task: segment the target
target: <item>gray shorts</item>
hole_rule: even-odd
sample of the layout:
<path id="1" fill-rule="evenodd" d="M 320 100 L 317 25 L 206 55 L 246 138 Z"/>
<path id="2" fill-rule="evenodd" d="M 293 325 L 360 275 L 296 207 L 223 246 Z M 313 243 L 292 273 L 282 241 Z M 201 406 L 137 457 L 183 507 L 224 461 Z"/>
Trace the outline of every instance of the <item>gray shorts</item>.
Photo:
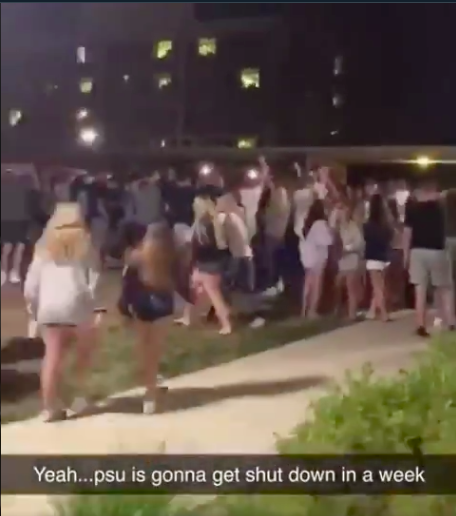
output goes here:
<path id="1" fill-rule="evenodd" d="M 410 264 L 409 268 L 410 280 L 413 285 L 426 287 L 431 286 L 436 288 L 443 287 L 449 287 L 452 285 L 451 266 L 449 253 L 445 250 L 419 249 L 412 249 L 410 256 Z"/>
<path id="2" fill-rule="evenodd" d="M 359 270 L 360 266 L 360 258 L 358 254 L 354 253 L 348 253 L 344 255 L 339 259 L 338 266 L 339 272 L 344 273 L 355 272 L 353 271 Z"/>

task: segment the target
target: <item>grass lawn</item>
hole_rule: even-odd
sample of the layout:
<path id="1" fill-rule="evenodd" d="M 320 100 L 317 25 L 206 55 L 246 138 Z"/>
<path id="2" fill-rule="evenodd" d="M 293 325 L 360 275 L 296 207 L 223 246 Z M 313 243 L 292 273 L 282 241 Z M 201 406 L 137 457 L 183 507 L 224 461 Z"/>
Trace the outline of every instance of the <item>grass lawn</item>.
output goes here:
<path id="1" fill-rule="evenodd" d="M 290 342 L 336 328 L 341 323 L 333 319 L 322 319 L 314 322 L 304 321 L 296 317 L 285 317 L 282 310 L 277 310 L 270 315 L 274 318 L 262 328 L 252 329 L 242 324 L 229 336 L 219 336 L 216 325 L 206 324 L 188 328 L 173 326 L 170 330 L 161 366 L 161 373 L 167 378 L 213 366 L 283 345 Z M 101 398 L 137 386 L 136 361 L 131 334 L 118 318 L 114 310 L 110 311 L 103 329 L 102 338 L 97 350 L 87 389 L 94 397 Z M 9 371 L 2 370 L 2 393 L 1 416 L 3 424 L 35 415 L 40 409 L 38 393 L 39 379 L 36 372 L 16 372 L 11 368 Z M 71 390 L 71 371 L 65 378 L 67 395 Z"/>

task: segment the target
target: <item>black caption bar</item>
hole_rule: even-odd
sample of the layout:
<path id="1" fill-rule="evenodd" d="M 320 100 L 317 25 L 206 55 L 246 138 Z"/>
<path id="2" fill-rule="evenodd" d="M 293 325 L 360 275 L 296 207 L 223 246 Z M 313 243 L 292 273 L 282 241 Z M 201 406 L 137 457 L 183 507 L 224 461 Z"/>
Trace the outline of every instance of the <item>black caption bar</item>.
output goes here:
<path id="1" fill-rule="evenodd" d="M 2 494 L 86 494 L 121 493 L 218 494 L 251 493 L 332 495 L 346 494 L 456 494 L 456 455 L 446 456 L 381 455 L 307 456 L 196 456 L 168 455 L 48 456 L 2 455 L 1 470 Z"/>

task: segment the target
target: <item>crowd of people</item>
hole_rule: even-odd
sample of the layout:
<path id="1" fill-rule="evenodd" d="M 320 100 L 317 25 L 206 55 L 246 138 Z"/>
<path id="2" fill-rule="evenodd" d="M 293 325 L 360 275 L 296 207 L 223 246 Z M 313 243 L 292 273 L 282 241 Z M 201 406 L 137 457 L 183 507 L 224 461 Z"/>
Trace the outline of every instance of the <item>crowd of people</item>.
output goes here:
<path id="1" fill-rule="evenodd" d="M 261 157 L 256 168 L 247 172 L 239 181 L 225 185 L 222 175 L 210 164 L 201 168 L 197 182 L 187 176 L 155 174 L 121 184 L 113 178 L 105 178 L 102 183 L 84 174 L 69 182 L 51 182 L 47 190 L 27 187 L 8 172 L 2 178 L 2 285 L 21 282 L 21 268 L 27 243 L 31 243 L 30 264 L 26 268 L 23 291 L 30 317 L 36 323 L 45 344 L 41 383 L 45 421 L 61 419 L 66 413 L 59 404 L 59 386 L 68 340 L 75 340 L 80 385 L 88 372 L 97 337 L 96 314 L 105 309 L 97 305 L 97 284 L 101 271 L 115 258 L 124 267 L 117 306 L 135 332 L 145 393 L 144 412 L 150 414 L 155 410 L 159 363 L 166 335 L 167 321 L 175 315 L 176 294 L 183 300 L 183 311 L 174 323 L 191 326 L 194 314 L 204 303 L 207 317 L 216 317 L 220 335 L 230 335 L 236 315 L 233 297 L 237 291 L 250 298 L 275 296 L 292 306 L 298 304 L 302 318 L 316 319 L 329 310 L 352 320 L 363 317 L 389 322 L 391 308 L 402 305 L 408 280 L 414 287 L 417 325 L 416 333 L 427 337 L 427 309 L 431 290 L 440 325 L 455 331 L 454 286 L 450 258 L 446 248 L 444 195 L 431 180 L 421 181 L 412 192 L 401 182 L 381 185 L 371 182 L 356 188 L 336 182 L 327 166 L 306 173 L 296 164 L 296 181 L 292 191 Z M 73 409 L 78 411 L 87 404 L 80 398 Z M 331 292 L 329 309 L 324 300 L 329 288 Z M 265 319 L 257 317 L 251 325 L 264 324 Z M 4 208 L 5 184 L 9 203 Z M 27 195 L 17 195 L 20 187 Z"/>

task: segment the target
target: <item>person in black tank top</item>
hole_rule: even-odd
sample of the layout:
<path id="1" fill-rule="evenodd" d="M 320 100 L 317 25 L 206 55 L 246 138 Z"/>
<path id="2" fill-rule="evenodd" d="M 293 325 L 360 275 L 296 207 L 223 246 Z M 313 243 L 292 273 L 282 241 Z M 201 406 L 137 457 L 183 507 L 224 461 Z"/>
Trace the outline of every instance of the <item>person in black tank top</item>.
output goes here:
<path id="1" fill-rule="evenodd" d="M 160 227 L 156 225 L 148 228 L 142 235 L 138 232 L 130 235 L 129 248 L 126 254 L 126 263 L 123 274 L 121 291 L 118 306 L 120 313 L 129 320 L 136 335 L 136 340 L 141 361 L 139 365 L 142 370 L 142 376 L 141 381 L 145 388 L 145 395 L 143 407 L 144 413 L 151 414 L 155 412 L 158 383 L 158 372 L 162 346 L 167 326 L 167 318 L 172 315 L 174 308 L 173 296 L 175 287 L 176 263 L 177 258 L 173 243 L 173 238 L 169 227 L 165 224 Z"/>

